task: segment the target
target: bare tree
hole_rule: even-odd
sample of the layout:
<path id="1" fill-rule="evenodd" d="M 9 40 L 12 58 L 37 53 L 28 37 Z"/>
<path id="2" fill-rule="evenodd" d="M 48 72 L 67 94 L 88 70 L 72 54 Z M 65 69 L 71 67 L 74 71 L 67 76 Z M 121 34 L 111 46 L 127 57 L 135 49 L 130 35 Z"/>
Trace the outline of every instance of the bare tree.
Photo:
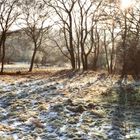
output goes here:
<path id="1" fill-rule="evenodd" d="M 122 79 L 127 77 L 127 58 L 126 60 L 127 52 L 127 39 L 130 27 L 129 29 L 129 23 L 127 19 L 128 9 L 125 9 L 122 13 L 123 16 L 122 21 L 123 21 L 122 24 L 122 46 L 121 44 L 122 50 L 123 51 L 122 54 L 123 54 L 122 57 L 123 58 L 122 61 L 123 59 L 122 70 L 121 77 Z"/>
<path id="2" fill-rule="evenodd" d="M 120 36 L 121 33 L 119 29 L 117 28 L 120 26 L 119 23 L 120 21 L 119 20 L 121 19 L 120 14 L 118 7 L 114 3 L 112 6 L 112 3 L 108 5 L 109 7 L 107 11 L 104 10 L 104 13 L 107 18 L 106 19 L 104 22 L 105 26 L 104 31 L 104 43 L 106 59 L 108 71 L 111 75 L 115 70 L 116 62 L 116 49 L 117 45 L 116 47 L 117 40 Z M 108 36 L 108 37 L 106 36 L 107 34 Z"/>
<path id="3" fill-rule="evenodd" d="M 5 53 L 6 53 L 5 51 L 6 47 L 5 49 L 5 44 L 7 36 L 7 32 L 8 32 L 10 28 L 13 24 L 19 15 L 17 8 L 17 6 L 18 0 L 4 0 L 0 2 L 0 28 L 1 32 L 0 43 L 0 48 L 1 64 L 2 62 L 1 67 L 1 72 L 2 74 L 4 69 Z"/>
<path id="4" fill-rule="evenodd" d="M 81 54 L 81 58 L 83 69 L 83 70 L 87 70 L 88 68 L 88 55 L 89 55 L 91 51 L 93 46 L 88 47 L 90 48 L 86 47 L 90 44 L 86 44 L 88 43 L 85 41 L 87 41 L 90 29 L 89 27 L 88 29 L 88 21 L 90 24 L 91 20 L 89 20 L 90 16 L 91 13 L 90 13 L 92 5 L 92 2 L 89 4 L 86 3 L 89 1 L 85 0 L 84 2 L 80 0 L 78 0 L 79 12 L 80 12 L 79 19 L 79 23 L 80 35 L 79 33 L 80 37 L 79 36 L 80 40 L 80 44 Z"/>
<path id="5" fill-rule="evenodd" d="M 72 12 L 74 8 L 76 1 L 77 0 L 72 0 L 68 1 L 64 0 L 54 0 L 52 3 L 50 2 L 49 6 L 53 8 L 55 12 L 59 19 L 59 22 L 58 20 L 60 27 L 61 25 L 61 30 L 63 33 L 65 41 L 66 47 L 69 53 L 70 62 L 71 62 L 72 69 L 75 69 L 76 68 L 75 59 L 75 52 L 73 40 L 73 21 Z"/>
<path id="6" fill-rule="evenodd" d="M 32 71 L 36 55 L 37 52 L 40 47 L 41 47 L 42 43 L 44 40 L 47 33 L 50 28 L 50 26 L 45 24 L 48 18 L 49 14 L 48 10 L 43 0 L 34 0 L 30 2 L 25 0 L 24 5 L 22 5 L 22 12 L 23 14 L 21 20 L 22 18 L 22 23 L 20 23 L 20 25 L 27 35 L 32 40 L 34 49 L 33 50 L 33 54 L 32 54 L 30 66 L 29 71 L 30 72 Z"/>
<path id="7" fill-rule="evenodd" d="M 96 8 L 95 9 L 92 13 L 91 22 L 92 23 L 90 29 L 90 45 L 92 49 L 93 55 L 92 69 L 95 70 L 97 69 L 97 63 L 99 58 L 100 48 L 102 32 L 101 32 L 102 30 L 100 28 L 100 22 L 99 22 L 102 18 L 102 8 L 103 10 L 102 3 L 104 1 L 100 0 L 102 1 L 98 1 L 100 2 L 96 4 Z M 95 3 L 94 4 L 95 6 Z"/>

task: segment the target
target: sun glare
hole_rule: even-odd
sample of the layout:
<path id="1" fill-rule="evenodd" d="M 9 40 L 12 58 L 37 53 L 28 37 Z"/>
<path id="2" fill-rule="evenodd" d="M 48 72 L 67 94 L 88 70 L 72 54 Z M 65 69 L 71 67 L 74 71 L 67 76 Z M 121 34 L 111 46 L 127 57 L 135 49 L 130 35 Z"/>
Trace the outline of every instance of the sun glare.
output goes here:
<path id="1" fill-rule="evenodd" d="M 131 7 L 133 3 L 132 0 L 121 0 L 121 7 L 122 9 L 126 9 Z"/>

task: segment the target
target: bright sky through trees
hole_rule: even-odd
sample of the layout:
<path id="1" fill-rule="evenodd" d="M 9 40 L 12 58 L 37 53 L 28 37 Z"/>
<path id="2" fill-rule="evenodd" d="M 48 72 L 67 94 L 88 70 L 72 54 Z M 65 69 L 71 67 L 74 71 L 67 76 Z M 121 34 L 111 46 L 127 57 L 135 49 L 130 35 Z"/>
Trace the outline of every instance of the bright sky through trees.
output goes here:
<path id="1" fill-rule="evenodd" d="M 132 7 L 133 3 L 134 5 L 134 0 L 121 0 L 121 9 L 126 9 L 130 7 Z"/>
<path id="2" fill-rule="evenodd" d="M 129 8 L 133 6 L 135 2 L 135 0 L 120 0 L 120 9 L 124 10 Z M 15 22 L 17 23 L 14 23 L 10 29 L 11 30 L 17 30 L 21 28 L 21 26 L 20 28 L 17 24 L 21 23 L 22 21 L 23 20 L 19 19 Z M 47 25 L 51 23 L 52 25 L 53 23 L 52 24 L 53 20 L 52 22 L 50 18 L 48 22 L 48 19 L 45 23 L 44 22 L 45 26 L 49 26 Z M 88 4 L 88 1 L 87 2 Z M 96 6 L 95 5 L 95 7 L 96 7 Z M 21 16 L 22 18 L 22 15 Z M 53 17 L 54 19 L 54 16 Z"/>

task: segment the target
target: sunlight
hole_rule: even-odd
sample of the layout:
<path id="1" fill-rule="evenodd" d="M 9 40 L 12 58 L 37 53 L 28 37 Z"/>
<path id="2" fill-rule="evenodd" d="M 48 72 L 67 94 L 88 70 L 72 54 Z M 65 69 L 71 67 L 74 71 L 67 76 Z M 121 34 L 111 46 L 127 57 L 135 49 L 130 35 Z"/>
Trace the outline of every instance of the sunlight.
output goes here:
<path id="1" fill-rule="evenodd" d="M 131 1 L 133 0 L 121 0 L 121 9 L 125 9 L 124 10 L 129 8 L 132 7 L 133 2 Z"/>

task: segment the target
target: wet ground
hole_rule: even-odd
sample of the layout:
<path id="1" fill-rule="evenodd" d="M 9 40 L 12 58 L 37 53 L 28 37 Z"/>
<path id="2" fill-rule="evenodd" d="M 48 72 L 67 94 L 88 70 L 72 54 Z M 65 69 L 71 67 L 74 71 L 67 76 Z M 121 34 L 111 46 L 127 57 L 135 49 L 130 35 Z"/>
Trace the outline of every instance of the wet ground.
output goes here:
<path id="1" fill-rule="evenodd" d="M 140 82 L 130 82 L 126 84 L 119 85 L 121 84 L 115 79 L 113 79 L 108 76 L 104 74 L 88 73 L 74 73 L 70 72 L 70 73 L 55 74 L 44 78 L 40 77 L 35 77 L 31 76 L 23 80 L 17 79 L 17 81 L 12 80 L 8 82 L 2 79 L 0 81 L 0 139 L 27 140 L 126 140 L 139 140 L 140 138 L 140 103 L 139 105 L 140 97 L 139 93 L 140 87 Z"/>

